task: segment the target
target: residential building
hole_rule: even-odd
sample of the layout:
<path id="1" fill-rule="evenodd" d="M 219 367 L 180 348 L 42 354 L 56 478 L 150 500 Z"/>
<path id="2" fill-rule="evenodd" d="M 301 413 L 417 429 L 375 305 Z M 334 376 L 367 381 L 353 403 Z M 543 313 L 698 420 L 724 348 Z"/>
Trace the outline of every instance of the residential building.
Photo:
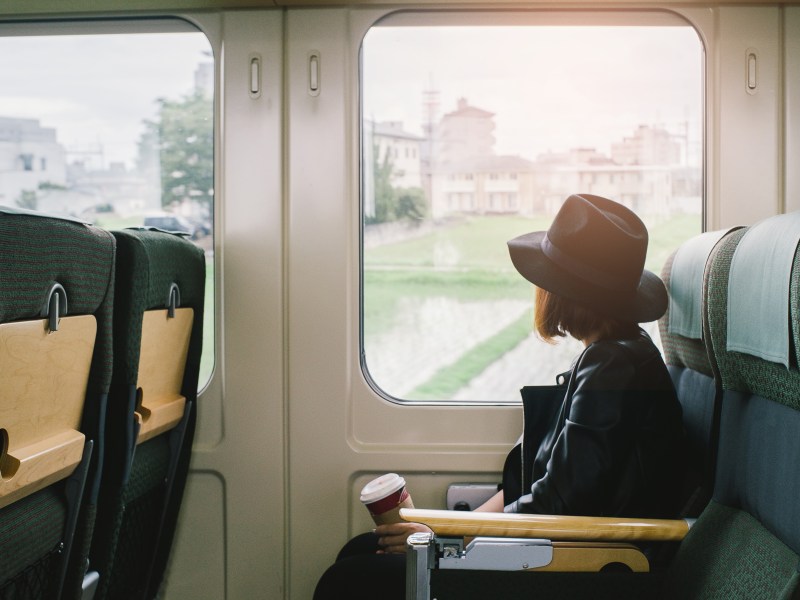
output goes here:
<path id="1" fill-rule="evenodd" d="M 467 99 L 461 97 L 457 103 L 457 109 L 444 115 L 439 122 L 434 133 L 434 145 L 432 161 L 435 169 L 437 165 L 453 164 L 464 160 L 476 157 L 493 155 L 495 142 L 494 133 L 495 126 L 494 119 L 494 113 L 469 105 Z"/>
<path id="2" fill-rule="evenodd" d="M 611 144 L 611 160 L 621 165 L 678 165 L 682 163 L 681 156 L 681 145 L 672 134 L 665 129 L 648 125 L 640 125 L 632 136 L 624 137 L 622 141 Z"/>
<path id="3" fill-rule="evenodd" d="M 518 156 L 481 156 L 438 165 L 432 174 L 431 212 L 434 218 L 441 218 L 451 214 L 461 213 L 474 214 L 530 214 L 535 211 L 534 200 L 534 175 L 531 162 Z"/>
<path id="4" fill-rule="evenodd" d="M 394 187 L 410 188 L 422 186 L 421 157 L 421 146 L 424 140 L 422 136 L 416 135 L 405 131 L 401 122 L 396 121 L 378 122 L 373 125 L 372 134 L 373 144 L 377 147 L 379 165 L 388 160 L 392 166 L 391 183 Z"/>
<path id="5" fill-rule="evenodd" d="M 64 148 L 57 142 L 55 128 L 41 127 L 39 119 L 0 117 L 0 205 L 17 206 L 23 201 L 23 193 L 36 194 L 40 187 L 50 188 L 66 186 L 66 156 Z"/>

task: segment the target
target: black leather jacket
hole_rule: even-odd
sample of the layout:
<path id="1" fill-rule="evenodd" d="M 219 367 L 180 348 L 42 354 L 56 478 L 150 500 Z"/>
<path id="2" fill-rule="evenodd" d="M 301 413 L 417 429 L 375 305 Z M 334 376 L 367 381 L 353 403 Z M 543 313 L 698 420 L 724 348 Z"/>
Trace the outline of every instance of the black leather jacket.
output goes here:
<path id="1" fill-rule="evenodd" d="M 541 442 L 533 464 L 531 491 L 505 507 L 506 512 L 663 518 L 676 516 L 681 485 L 682 411 L 666 367 L 658 350 L 643 330 L 637 338 L 629 340 L 604 340 L 590 344 L 578 358 L 570 374 L 563 402 L 555 419 L 555 425 Z"/>

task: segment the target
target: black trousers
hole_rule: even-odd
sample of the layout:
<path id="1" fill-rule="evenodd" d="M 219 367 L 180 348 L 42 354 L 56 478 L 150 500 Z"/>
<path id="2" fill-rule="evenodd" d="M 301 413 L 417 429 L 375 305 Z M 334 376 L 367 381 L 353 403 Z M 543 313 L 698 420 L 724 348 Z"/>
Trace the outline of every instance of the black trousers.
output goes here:
<path id="1" fill-rule="evenodd" d="M 314 595 L 314 600 L 405 600 L 405 554 L 375 554 L 379 548 L 377 542 L 378 538 L 373 532 L 368 532 L 351 539 L 341 550 L 335 563 L 327 569 L 318 582 Z"/>

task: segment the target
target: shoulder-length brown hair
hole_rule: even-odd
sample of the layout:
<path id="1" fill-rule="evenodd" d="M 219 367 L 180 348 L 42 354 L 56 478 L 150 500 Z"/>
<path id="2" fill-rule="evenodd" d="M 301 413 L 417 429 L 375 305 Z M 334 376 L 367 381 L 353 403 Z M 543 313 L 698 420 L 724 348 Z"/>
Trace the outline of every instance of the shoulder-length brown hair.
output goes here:
<path id="1" fill-rule="evenodd" d="M 534 324 L 536 332 L 544 341 L 552 343 L 556 337 L 564 337 L 568 335 L 581 341 L 591 336 L 599 336 L 599 339 L 629 339 L 636 336 L 638 329 L 638 324 L 634 322 L 624 321 L 602 315 L 573 301 L 551 293 L 544 289 L 536 286 L 534 314 Z"/>

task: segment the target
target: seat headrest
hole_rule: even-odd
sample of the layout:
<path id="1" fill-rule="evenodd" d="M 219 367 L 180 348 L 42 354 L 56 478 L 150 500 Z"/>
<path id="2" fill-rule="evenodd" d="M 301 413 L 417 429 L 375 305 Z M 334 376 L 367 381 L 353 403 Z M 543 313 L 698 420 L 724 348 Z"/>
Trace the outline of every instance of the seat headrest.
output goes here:
<path id="1" fill-rule="evenodd" d="M 728 293 L 727 350 L 745 353 L 768 361 L 782 364 L 788 369 L 790 362 L 790 342 L 789 305 L 792 268 L 800 236 L 800 211 L 766 219 L 750 227 L 735 250 L 731 263 Z"/>
<path id="2" fill-rule="evenodd" d="M 667 332 L 693 339 L 702 339 L 702 298 L 704 274 L 709 255 L 721 238 L 737 228 L 729 228 L 722 230 L 707 232 L 696 236 L 683 243 L 676 252 L 672 262 L 669 287 L 670 301 L 670 308 Z"/>
<path id="3" fill-rule="evenodd" d="M 748 230 L 743 228 L 723 238 L 710 256 L 707 273 L 706 296 L 706 313 L 708 320 L 708 332 L 711 343 L 711 353 L 719 374 L 722 389 L 760 396 L 800 411 L 800 374 L 796 359 L 790 356 L 789 369 L 782 363 L 766 360 L 748 353 L 728 349 L 729 314 L 728 309 L 730 275 L 734 253 Z M 790 286 L 791 299 L 788 304 L 788 314 L 782 318 L 793 323 L 789 330 L 793 337 L 795 349 L 798 345 L 798 332 L 800 321 L 800 253 L 795 255 L 791 269 L 793 274 Z M 761 284 L 760 280 L 751 282 L 750 289 Z"/>

